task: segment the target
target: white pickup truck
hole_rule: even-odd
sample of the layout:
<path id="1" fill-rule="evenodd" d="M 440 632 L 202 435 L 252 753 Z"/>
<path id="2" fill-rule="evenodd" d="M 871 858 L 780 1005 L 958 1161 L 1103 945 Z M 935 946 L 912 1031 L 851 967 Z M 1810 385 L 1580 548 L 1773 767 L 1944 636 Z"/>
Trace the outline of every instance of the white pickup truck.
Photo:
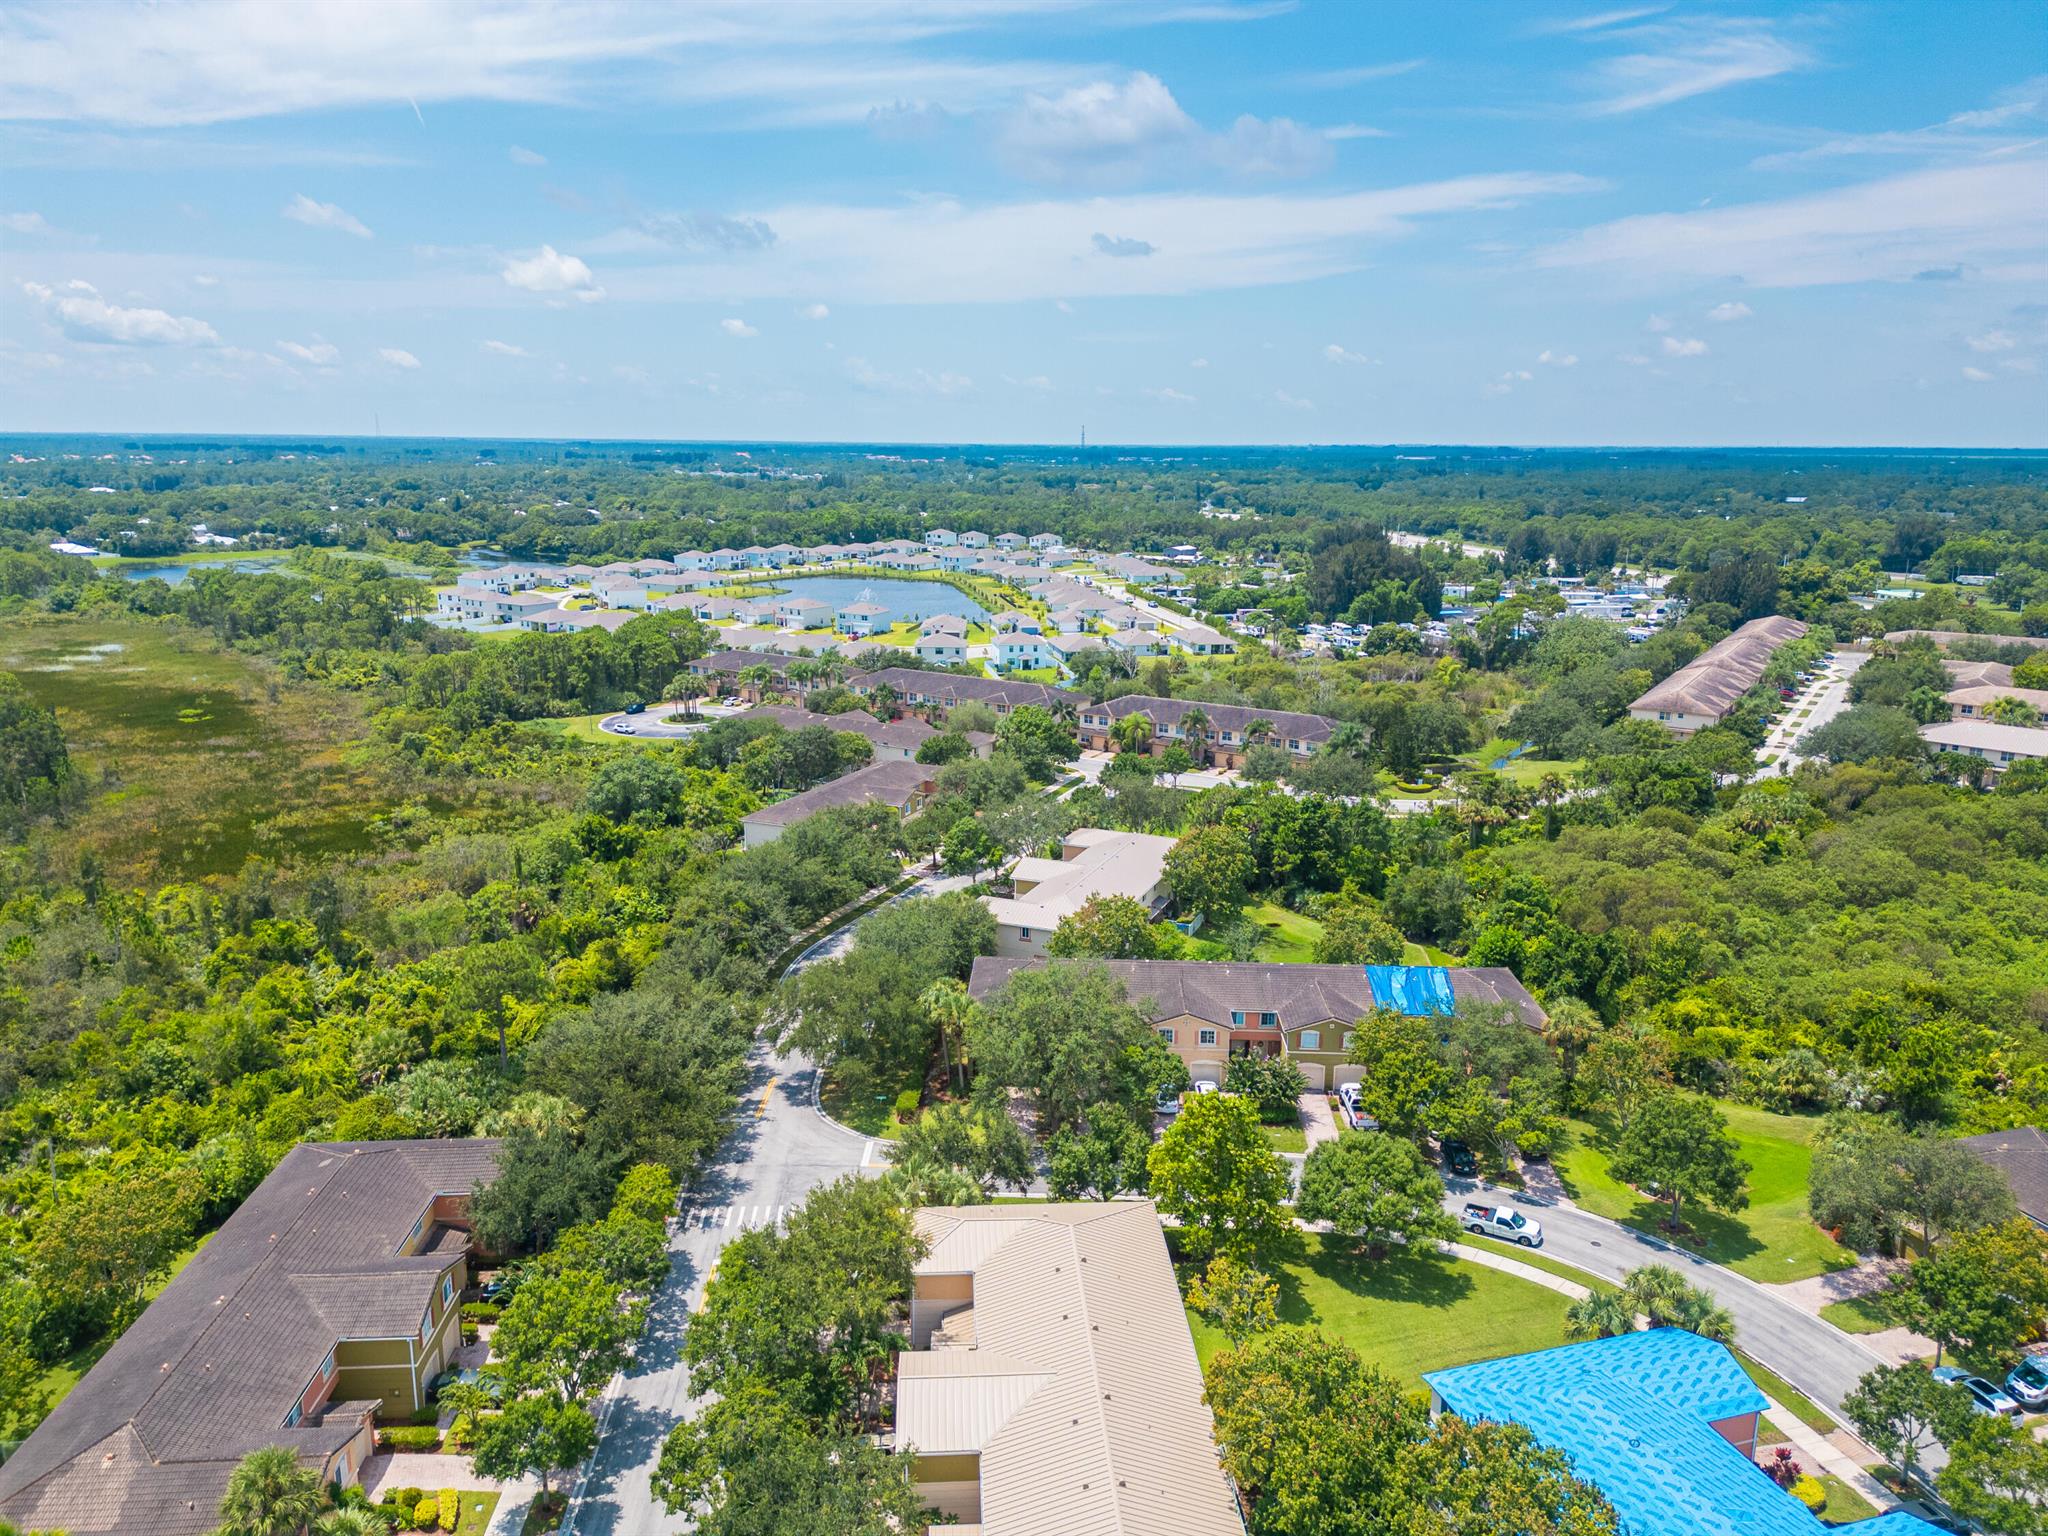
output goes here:
<path id="1" fill-rule="evenodd" d="M 1464 1205 L 1461 1223 L 1466 1231 L 1531 1248 L 1542 1246 L 1544 1240 L 1541 1223 L 1526 1217 L 1521 1212 L 1498 1206 L 1474 1203 Z"/>

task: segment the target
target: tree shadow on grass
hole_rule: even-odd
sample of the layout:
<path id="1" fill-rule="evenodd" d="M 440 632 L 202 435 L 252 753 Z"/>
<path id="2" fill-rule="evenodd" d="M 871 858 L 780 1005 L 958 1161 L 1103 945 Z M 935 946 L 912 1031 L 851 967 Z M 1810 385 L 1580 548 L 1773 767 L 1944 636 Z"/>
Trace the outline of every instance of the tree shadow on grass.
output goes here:
<path id="1" fill-rule="evenodd" d="M 1669 1204 L 1614 1181 L 1634 1204 L 1615 1219 L 1626 1226 L 1724 1267 L 1765 1252 L 1765 1246 L 1738 1216 L 1715 1211 L 1696 1201 L 1684 1202 L 1682 1231 L 1668 1228 Z M 1618 1129 L 1606 1115 L 1587 1117 L 1591 1133 L 1580 1138 L 1582 1144 L 1606 1160 L 1613 1156 L 1618 1139 Z M 1560 1186 L 1568 1198 L 1598 1215 L 1596 1206 L 1589 1204 L 1583 1184 L 1569 1173 L 1563 1160 L 1553 1162 Z"/>
<path id="2" fill-rule="evenodd" d="M 1340 1246 L 1312 1241 L 1302 1260 L 1279 1271 L 1275 1277 L 1281 1289 L 1276 1311 L 1282 1322 L 1314 1325 L 1320 1318 L 1303 1284 L 1303 1270 L 1325 1285 L 1352 1296 L 1374 1301 L 1447 1309 L 1468 1298 L 1476 1288 L 1472 1277 L 1449 1256 L 1436 1252 L 1396 1252 L 1376 1261 Z"/>

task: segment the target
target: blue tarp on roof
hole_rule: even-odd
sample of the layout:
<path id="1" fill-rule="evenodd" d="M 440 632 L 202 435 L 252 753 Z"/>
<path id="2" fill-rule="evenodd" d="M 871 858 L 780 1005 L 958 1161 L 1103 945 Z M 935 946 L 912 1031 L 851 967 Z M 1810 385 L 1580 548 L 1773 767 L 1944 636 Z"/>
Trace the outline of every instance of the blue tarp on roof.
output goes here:
<path id="1" fill-rule="evenodd" d="M 1822 1536 L 1827 1528 L 1710 1426 L 1761 1410 L 1766 1400 L 1725 1347 L 1688 1332 L 1664 1327 L 1427 1374 L 1425 1378 L 1445 1408 L 1469 1419 L 1521 1423 L 1541 1442 L 1570 1454 L 1578 1475 L 1599 1487 L 1615 1507 L 1627 1536 Z M 1882 1536 L 1934 1536 L 1934 1528 L 1910 1516 L 1893 1514 L 1882 1527 Z"/>
<path id="2" fill-rule="evenodd" d="M 1455 1012 L 1455 1002 L 1448 970 L 1435 966 L 1367 965 L 1365 969 L 1374 1004 L 1411 1016 L 1435 1015 L 1448 1016 Z"/>

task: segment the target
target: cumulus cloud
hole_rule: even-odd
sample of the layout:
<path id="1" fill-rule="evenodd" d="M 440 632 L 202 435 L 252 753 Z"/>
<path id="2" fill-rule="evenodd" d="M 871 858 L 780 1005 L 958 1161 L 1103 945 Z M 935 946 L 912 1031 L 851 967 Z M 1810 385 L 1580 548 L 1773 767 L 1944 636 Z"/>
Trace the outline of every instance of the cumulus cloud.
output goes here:
<path id="1" fill-rule="evenodd" d="M 1283 388 L 1276 388 L 1273 392 L 1272 398 L 1283 407 L 1298 411 L 1313 411 L 1317 408 L 1312 400 L 1294 395 Z"/>
<path id="2" fill-rule="evenodd" d="M 281 210 L 281 217 L 314 228 L 335 230 L 362 239 L 372 239 L 372 231 L 357 218 L 335 204 L 319 202 L 302 193 L 294 196 Z"/>
<path id="3" fill-rule="evenodd" d="M 38 282 L 23 282 L 22 290 L 42 307 L 46 315 L 71 339 L 92 344 L 135 346 L 157 345 L 180 346 L 217 344 L 220 338 L 211 325 L 197 318 L 176 316 L 161 309 L 110 304 L 88 283 L 74 279 L 60 292 Z"/>
<path id="4" fill-rule="evenodd" d="M 972 377 L 947 371 L 932 372 L 921 368 L 902 373 L 879 369 L 862 357 L 849 356 L 845 365 L 848 376 L 857 388 L 877 394 L 904 394 L 952 397 L 971 392 L 974 387 Z"/>
<path id="5" fill-rule="evenodd" d="M 1321 350 L 1326 360 L 1334 364 L 1347 365 L 1360 365 L 1369 364 L 1373 361 L 1369 356 L 1346 348 L 1340 344 L 1330 343 Z"/>
<path id="6" fill-rule="evenodd" d="M 1709 351 L 1708 344 L 1697 338 L 1683 338 L 1666 334 L 1660 340 L 1660 350 L 1664 356 L 1672 358 L 1688 358 L 1706 355 Z"/>
<path id="7" fill-rule="evenodd" d="M 378 356 L 382 362 L 392 367 L 404 370 L 416 370 L 422 366 L 419 359 L 409 351 L 399 348 L 379 348 Z"/>
<path id="8" fill-rule="evenodd" d="M 1108 256 L 1123 258 L 1145 257 L 1154 254 L 1157 248 L 1147 241 L 1129 237 L 1114 237 L 1098 232 L 1091 235 L 1091 244 L 1098 253 Z"/>
<path id="9" fill-rule="evenodd" d="M 524 347 L 494 339 L 486 339 L 481 342 L 481 349 L 488 353 L 501 356 L 523 358 L 531 355 Z"/>
<path id="10" fill-rule="evenodd" d="M 1209 365 L 1209 360 L 1205 357 L 1198 357 L 1191 360 L 1188 366 L 1193 369 L 1206 369 Z"/>
<path id="11" fill-rule="evenodd" d="M 512 163 L 529 167 L 540 167 L 548 163 L 545 156 L 533 150 L 514 144 L 508 148 L 508 157 Z"/>
<path id="12" fill-rule="evenodd" d="M 802 307 L 796 311 L 798 317 L 814 321 L 822 321 L 828 318 L 831 312 L 828 306 L 823 303 L 813 303 Z"/>
<path id="13" fill-rule="evenodd" d="M 1566 352 L 1557 352 L 1546 348 L 1537 357 L 1538 364 L 1562 368 L 1577 366 L 1579 359 L 1577 355 Z"/>
<path id="14" fill-rule="evenodd" d="M 317 339 L 311 343 L 302 343 L 286 340 L 277 341 L 278 348 L 288 356 L 315 367 L 332 368 L 340 361 L 340 354 L 337 346 Z"/>
<path id="15" fill-rule="evenodd" d="M 1004 120 L 997 134 L 997 149 L 1014 172 L 1032 179 L 1050 182 L 1124 182 L 1159 174 L 1183 176 L 1204 165 L 1240 176 L 1290 178 L 1311 174 L 1329 165 L 1332 153 L 1326 135 L 1284 118 L 1239 117 L 1226 131 L 1210 133 L 1187 114 L 1160 78 L 1140 70 L 1122 81 L 1098 80 L 1052 95 L 1031 93 Z"/>
<path id="16" fill-rule="evenodd" d="M 502 268 L 503 279 L 509 285 L 523 290 L 546 295 L 563 295 L 586 302 L 602 298 L 605 291 L 597 283 L 589 266 L 576 256 L 559 253 L 550 245 L 543 245 L 539 252 L 529 257 L 507 259 Z"/>
<path id="17" fill-rule="evenodd" d="M 1745 303 L 1738 301 L 1726 301 L 1712 307 L 1707 312 L 1707 319 L 1719 323 L 1728 323 L 1748 318 L 1753 315 L 1752 309 Z"/>
<path id="18" fill-rule="evenodd" d="M 0 214 L 0 229 L 19 235 L 41 235 L 52 233 L 52 228 L 39 212 L 24 211 Z"/>
<path id="19" fill-rule="evenodd" d="M 1964 378 L 1973 382 L 1991 382 L 1994 378 L 1994 374 L 1973 366 L 1964 366 L 1961 371 Z"/>
<path id="20" fill-rule="evenodd" d="M 1196 397 L 1169 386 L 1157 388 L 1149 388 L 1142 391 L 1146 396 L 1164 403 L 1179 405 L 1190 405 L 1198 403 Z"/>
<path id="21" fill-rule="evenodd" d="M 1533 374 L 1527 370 L 1506 370 L 1485 386 L 1484 393 L 1496 396 L 1510 394 L 1518 384 L 1533 381 Z"/>
<path id="22" fill-rule="evenodd" d="M 750 338 L 759 335 L 758 329 L 737 317 L 723 318 L 719 323 L 720 328 L 726 335 L 738 338 Z"/>
<path id="23" fill-rule="evenodd" d="M 2000 329 L 1991 329 L 1979 334 L 1966 337 L 1966 343 L 1972 351 L 1980 353 L 1996 353 L 2014 350 L 2018 344 L 2016 338 L 2008 332 Z"/>

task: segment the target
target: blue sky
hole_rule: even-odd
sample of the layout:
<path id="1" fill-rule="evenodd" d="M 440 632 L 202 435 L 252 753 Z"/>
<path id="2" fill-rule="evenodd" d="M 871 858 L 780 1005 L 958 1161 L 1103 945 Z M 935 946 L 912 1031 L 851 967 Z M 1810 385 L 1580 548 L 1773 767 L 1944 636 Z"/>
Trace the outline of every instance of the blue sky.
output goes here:
<path id="1" fill-rule="evenodd" d="M 2025 0 L 1732 6 L 1289 3 L 1285 0 L 838 0 L 660 6 L 520 0 L 465 5 L 332 0 L 0 5 L 0 428 L 195 431 L 957 441 L 1294 442 L 2048 445 L 2048 27 Z"/>

